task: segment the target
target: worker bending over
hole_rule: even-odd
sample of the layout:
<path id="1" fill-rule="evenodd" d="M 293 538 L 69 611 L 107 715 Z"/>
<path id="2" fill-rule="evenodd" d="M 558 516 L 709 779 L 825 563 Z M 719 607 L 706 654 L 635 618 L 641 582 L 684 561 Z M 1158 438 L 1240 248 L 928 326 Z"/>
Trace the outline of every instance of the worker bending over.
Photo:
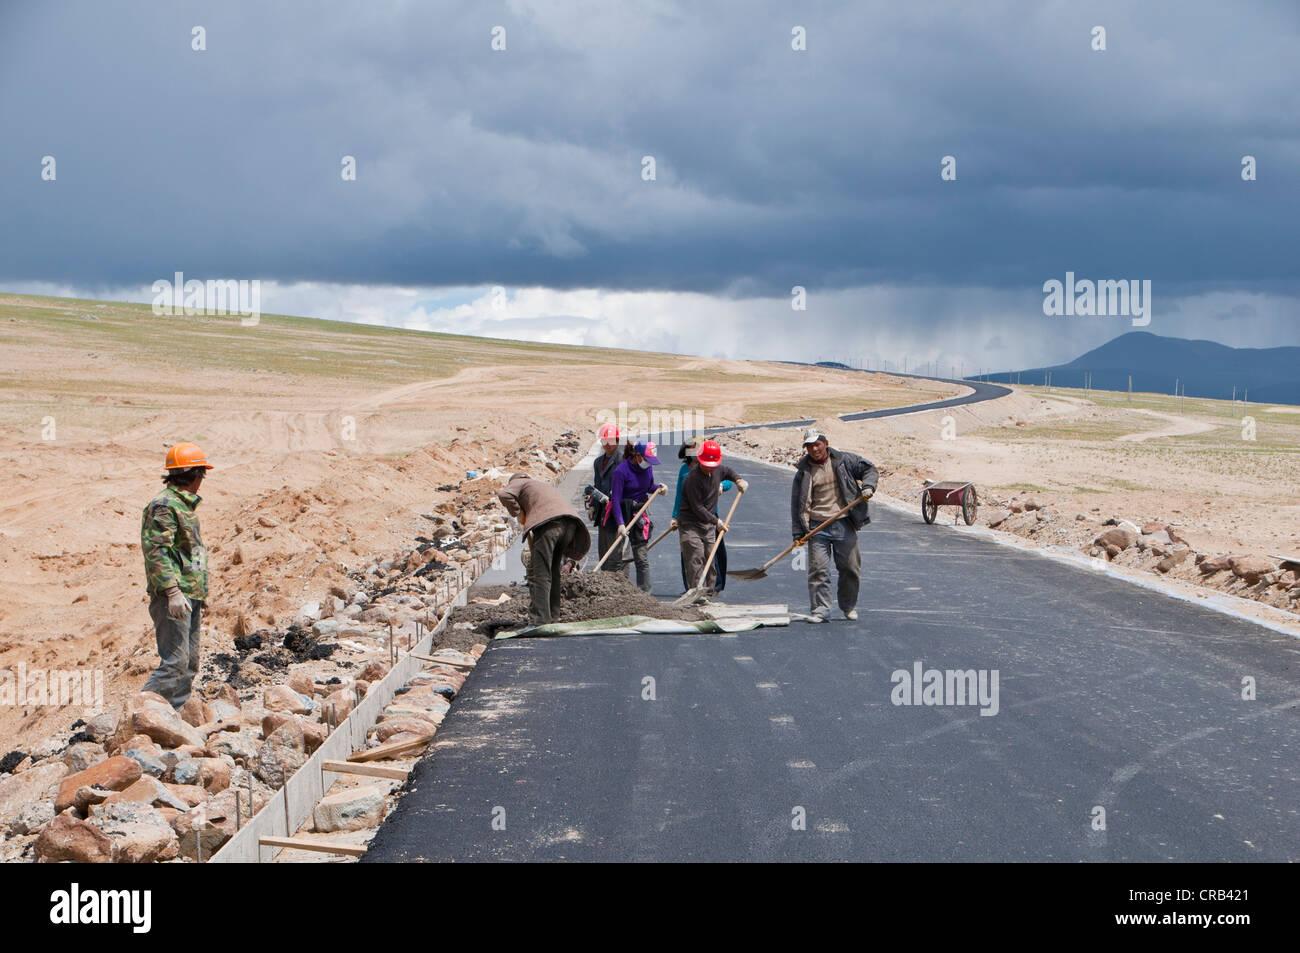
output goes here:
<path id="1" fill-rule="evenodd" d="M 523 527 L 531 553 L 528 564 L 527 579 L 530 594 L 529 621 L 534 626 L 552 622 L 559 614 L 561 602 L 561 574 L 565 557 L 578 561 L 585 556 L 590 546 L 590 535 L 580 515 L 569 505 L 560 491 L 548 482 L 517 472 L 497 494 L 506 509 Z"/>

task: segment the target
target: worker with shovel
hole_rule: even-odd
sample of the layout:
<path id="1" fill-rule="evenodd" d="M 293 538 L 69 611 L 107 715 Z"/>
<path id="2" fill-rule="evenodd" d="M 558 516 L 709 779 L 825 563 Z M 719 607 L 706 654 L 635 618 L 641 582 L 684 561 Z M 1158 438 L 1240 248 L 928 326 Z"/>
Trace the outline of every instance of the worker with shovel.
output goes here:
<path id="1" fill-rule="evenodd" d="M 590 546 L 590 534 L 581 517 L 568 503 L 561 492 L 548 482 L 517 472 L 497 494 L 502 504 L 523 526 L 530 552 L 527 575 L 530 598 L 529 621 L 533 626 L 551 623 L 559 613 L 561 602 L 561 578 L 564 559 L 582 560 Z"/>
<path id="2" fill-rule="evenodd" d="M 692 468 L 682 483 L 682 505 L 678 514 L 679 537 L 687 581 L 696 580 L 695 587 L 707 590 L 706 596 L 716 592 L 716 569 L 712 564 L 712 557 L 716 550 L 715 542 L 719 542 L 718 534 L 725 534 L 730 526 L 717 515 L 717 505 L 723 480 L 730 480 L 743 495 L 749 485 L 735 470 L 721 463 L 723 451 L 715 440 L 705 440 L 700 446 L 697 458 L 698 465 Z"/>
<path id="3" fill-rule="evenodd" d="M 142 690 L 157 693 L 178 710 L 188 701 L 200 662 L 200 622 L 208 591 L 207 553 L 201 538 L 196 508 L 201 500 L 197 493 L 208 470 L 212 469 L 201 449 L 193 443 L 180 443 L 170 448 L 165 459 L 164 489 L 143 509 L 141 535 L 150 615 L 154 624 L 160 663 Z"/>
<path id="4" fill-rule="evenodd" d="M 702 437 L 697 436 L 689 438 L 679 449 L 678 458 L 683 461 L 678 472 L 675 497 L 669 531 L 678 530 L 682 498 L 682 490 L 685 479 L 694 468 L 698 466 L 698 456 Z M 727 553 L 724 539 L 718 543 L 718 550 L 714 560 L 716 581 L 714 588 L 715 594 L 724 591 L 727 568 Z M 683 552 L 682 567 L 683 588 L 690 589 L 692 582 L 687 574 L 686 563 Z M 723 480 L 720 485 L 722 494 L 728 492 L 735 486 L 730 480 Z"/>
<path id="5" fill-rule="evenodd" d="M 626 547 L 626 540 L 618 534 L 619 523 L 613 519 L 609 506 L 613 475 L 618 466 L 623 462 L 623 452 L 620 448 L 620 435 L 617 425 L 607 422 L 600 428 L 599 435 L 602 451 L 593 462 L 593 482 L 587 486 L 584 492 L 584 499 L 592 524 L 598 528 L 598 551 L 604 555 L 617 540 L 622 550 Z M 617 558 L 611 558 L 600 567 L 608 571 L 627 571 L 621 551 Z"/>
<path id="6" fill-rule="evenodd" d="M 838 576 L 837 602 L 846 619 L 856 620 L 860 577 L 860 557 L 857 532 L 870 521 L 868 502 L 878 484 L 878 471 L 872 463 L 850 452 L 831 449 L 823 432 L 814 428 L 804 432 L 803 443 L 805 454 L 796 467 L 791 499 L 792 531 L 796 543 L 809 534 L 810 529 L 824 523 L 808 540 L 808 582 L 812 622 L 828 622 L 830 612 L 830 563 L 833 557 Z"/>
<path id="7" fill-rule="evenodd" d="M 652 442 L 627 443 L 623 452 L 623 461 L 615 470 L 612 477 L 608 517 L 617 521 L 619 539 L 628 538 L 636 568 L 637 587 L 648 593 L 651 588 L 648 549 L 653 526 L 645 503 L 654 495 L 666 491 L 666 487 L 655 485 L 652 466 L 659 463 L 656 445 Z"/>

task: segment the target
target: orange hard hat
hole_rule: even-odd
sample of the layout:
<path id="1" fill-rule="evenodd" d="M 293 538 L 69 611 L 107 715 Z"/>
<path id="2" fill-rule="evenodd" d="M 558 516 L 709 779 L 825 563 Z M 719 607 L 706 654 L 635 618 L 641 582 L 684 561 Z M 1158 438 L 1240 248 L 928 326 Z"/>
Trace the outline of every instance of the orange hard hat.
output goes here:
<path id="1" fill-rule="evenodd" d="M 202 466 L 206 469 L 213 469 L 212 465 L 207 463 L 204 453 L 196 444 L 184 442 L 171 447 L 166 454 L 165 470 L 184 469 Z"/>
<path id="2" fill-rule="evenodd" d="M 698 454 L 698 461 L 700 466 L 711 470 L 720 464 L 722 457 L 722 452 L 719 444 L 713 440 L 706 440 L 700 447 Z"/>

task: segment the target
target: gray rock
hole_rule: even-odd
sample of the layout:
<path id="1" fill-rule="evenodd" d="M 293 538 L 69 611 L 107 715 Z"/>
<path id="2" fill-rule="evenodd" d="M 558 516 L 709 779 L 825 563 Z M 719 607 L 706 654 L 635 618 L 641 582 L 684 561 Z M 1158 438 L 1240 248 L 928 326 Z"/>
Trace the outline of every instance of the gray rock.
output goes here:
<path id="1" fill-rule="evenodd" d="M 54 805 L 52 800 L 43 800 L 26 805 L 19 813 L 11 825 L 13 832 L 20 835 L 37 833 L 41 828 L 55 817 Z"/>
<path id="2" fill-rule="evenodd" d="M 312 631 L 317 637 L 330 639 L 339 637 L 340 623 L 332 618 L 318 621 L 312 627 Z"/>
<path id="3" fill-rule="evenodd" d="M 157 778 L 161 778 L 167 773 L 168 767 L 161 758 L 148 751 L 133 748 L 119 753 L 125 756 L 131 758 L 139 763 L 144 774 Z"/>

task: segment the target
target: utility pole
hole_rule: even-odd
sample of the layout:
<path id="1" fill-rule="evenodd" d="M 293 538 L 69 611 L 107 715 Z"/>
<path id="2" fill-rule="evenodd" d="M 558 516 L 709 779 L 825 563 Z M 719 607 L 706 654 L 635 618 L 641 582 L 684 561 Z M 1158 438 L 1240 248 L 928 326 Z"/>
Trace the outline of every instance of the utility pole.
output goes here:
<path id="1" fill-rule="evenodd" d="M 1128 403 L 1132 403 L 1132 376 L 1131 373 L 1128 377 Z"/>

